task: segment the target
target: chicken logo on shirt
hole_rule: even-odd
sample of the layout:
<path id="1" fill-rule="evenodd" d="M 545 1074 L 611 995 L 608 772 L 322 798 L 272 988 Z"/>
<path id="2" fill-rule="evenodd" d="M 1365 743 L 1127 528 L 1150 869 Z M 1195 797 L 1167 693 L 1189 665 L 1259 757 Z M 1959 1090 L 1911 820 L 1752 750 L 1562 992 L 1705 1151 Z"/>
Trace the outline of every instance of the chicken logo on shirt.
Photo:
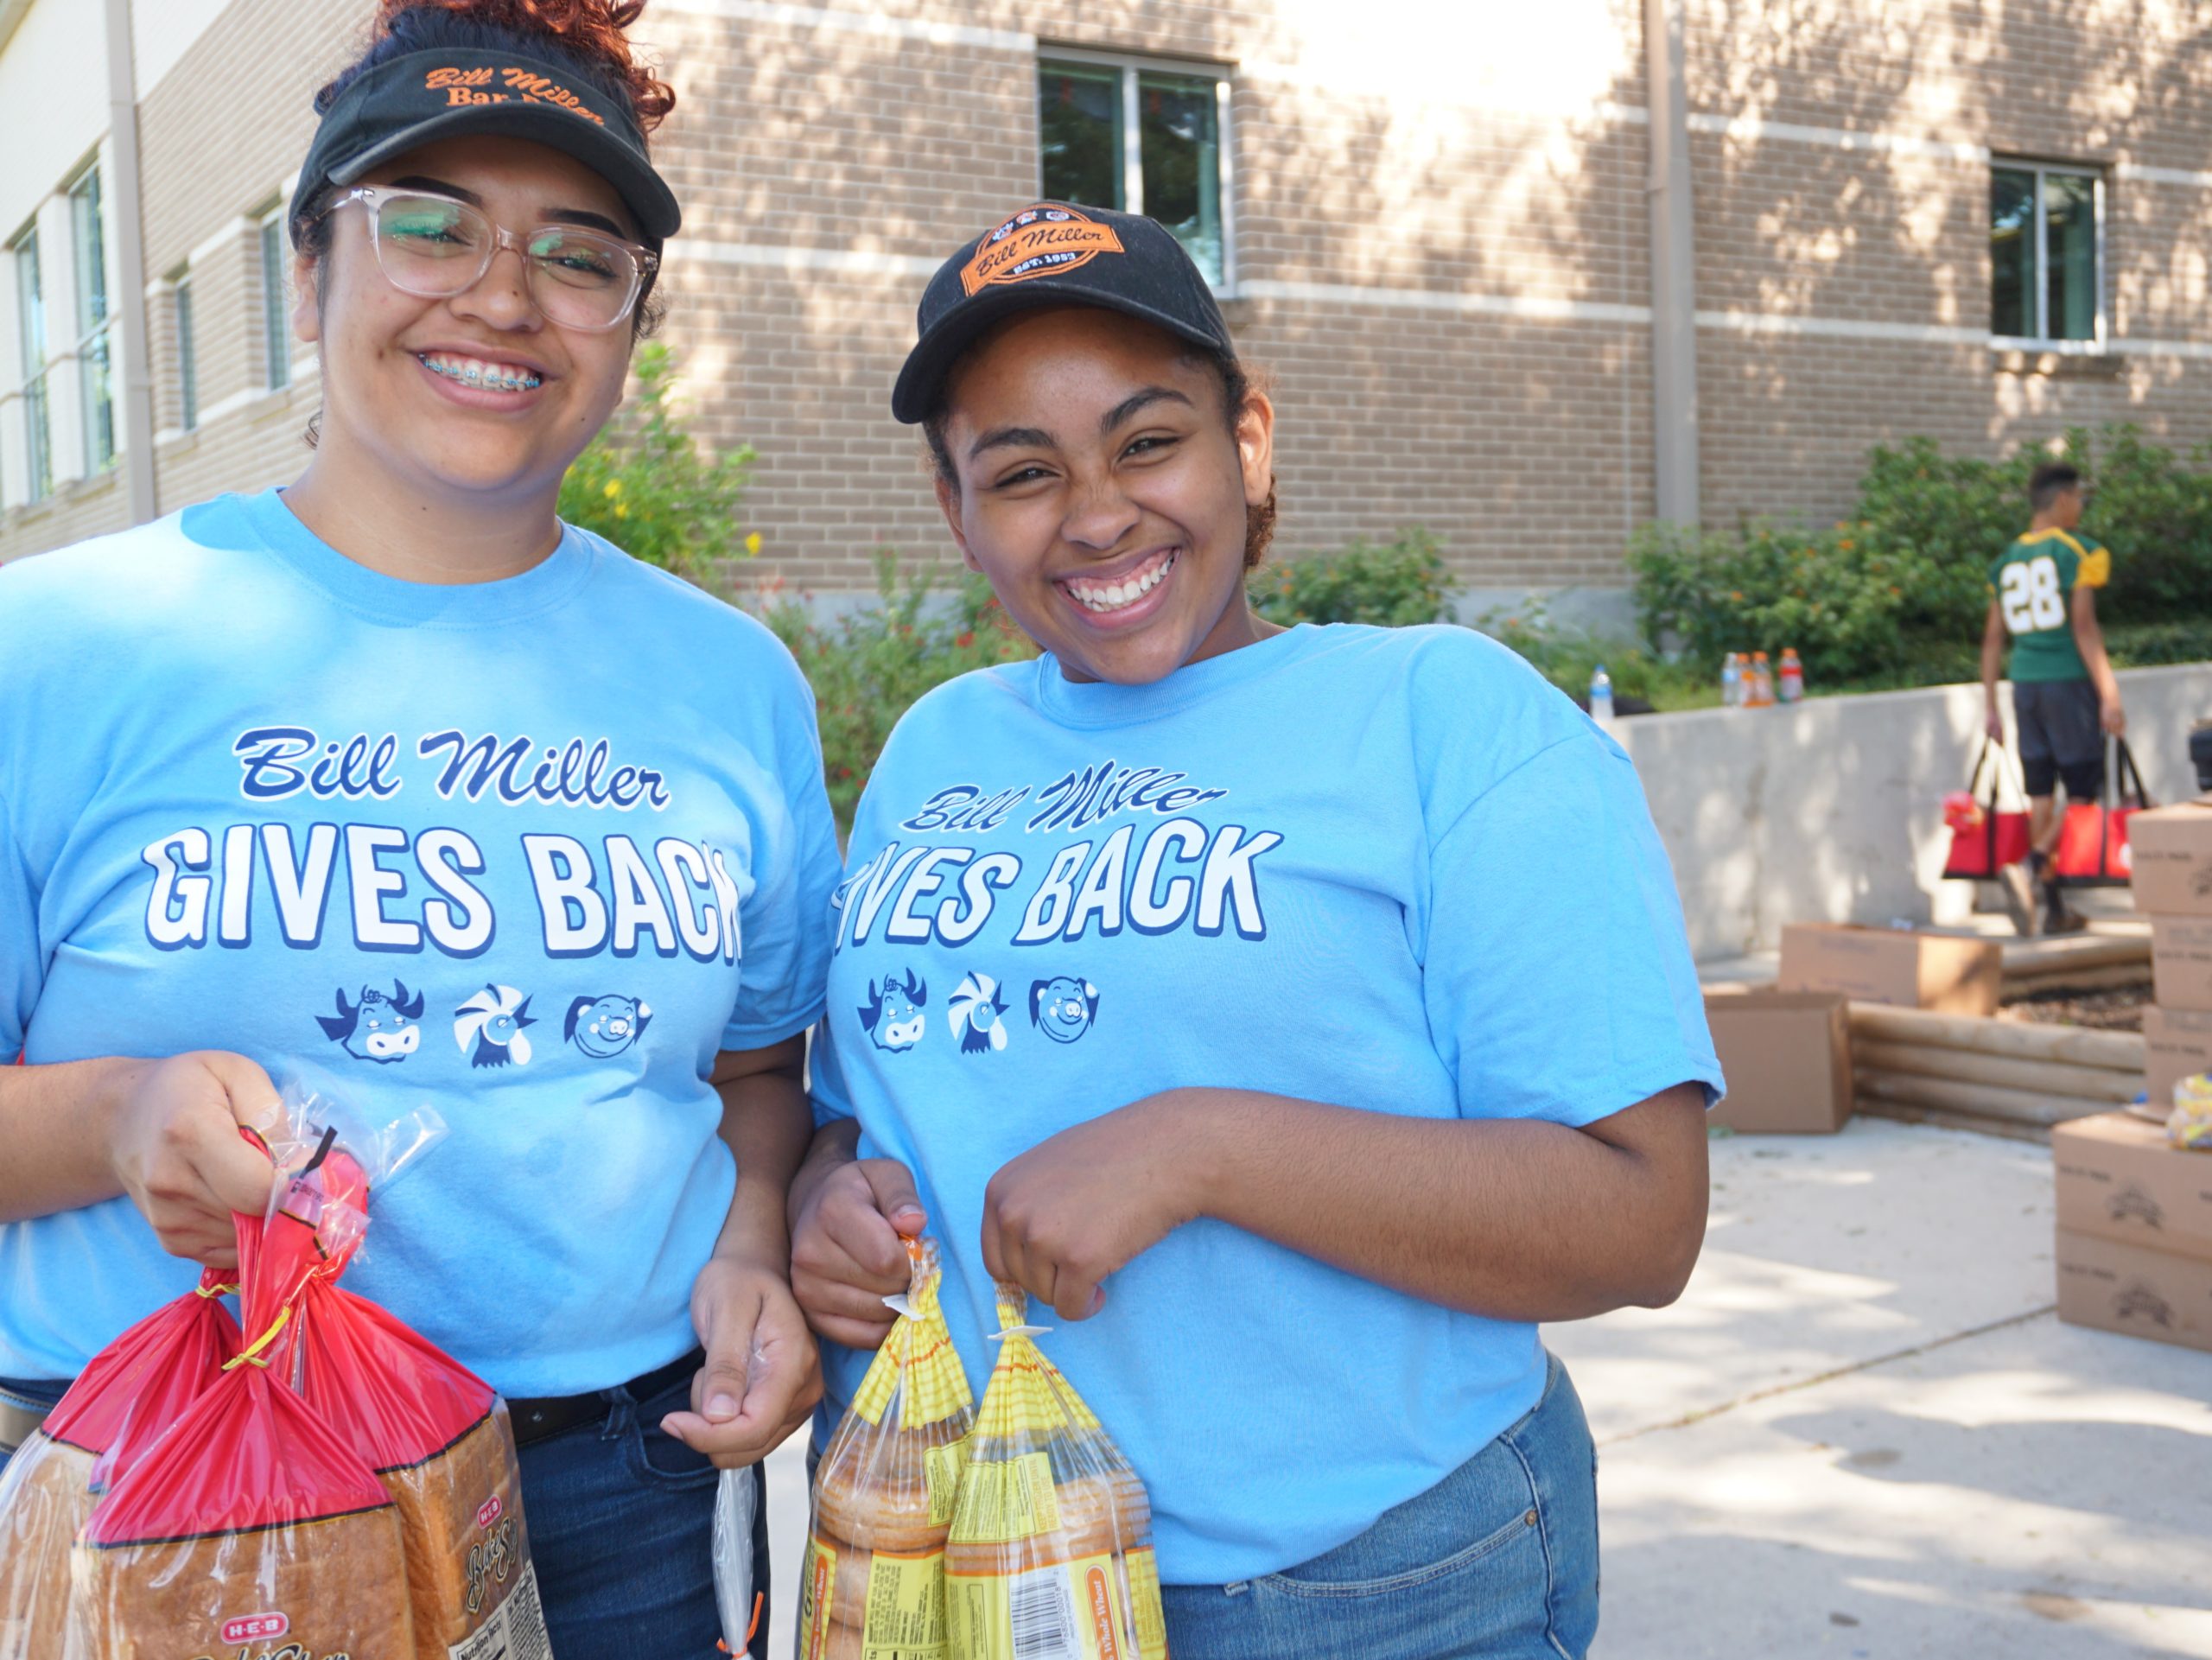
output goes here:
<path id="1" fill-rule="evenodd" d="M 926 983 L 909 967 L 902 982 L 887 976 L 880 989 L 874 980 L 869 981 L 869 1001 L 857 1009 L 864 1027 L 877 1047 L 893 1053 L 911 1049 L 921 1040 L 925 1030 Z"/>
<path id="2" fill-rule="evenodd" d="M 1061 1044 L 1073 1044 L 1088 1031 L 1095 1019 L 1099 1002 L 1098 988 L 1087 981 L 1067 976 L 1034 981 L 1030 992 L 1030 1008 L 1033 1025 L 1052 1041 Z"/>
<path id="3" fill-rule="evenodd" d="M 487 983 L 485 989 L 461 1004 L 455 1012 L 454 1037 L 462 1052 L 469 1056 L 471 1068 L 491 1068 L 529 1063 L 533 1050 L 524 1028 L 537 1022 L 528 1013 L 531 998 L 511 986 Z"/>
<path id="4" fill-rule="evenodd" d="M 1007 1039 L 1003 1016 L 1008 1006 L 994 977 L 972 971 L 963 976 L 947 1005 L 948 1021 L 963 1053 L 1005 1050 Z"/>
<path id="5" fill-rule="evenodd" d="M 418 1022 L 423 1008 L 423 995 L 419 990 L 411 995 L 403 983 L 395 980 L 389 995 L 372 986 L 363 986 L 358 1002 L 349 1005 L 341 988 L 335 994 L 335 1015 L 315 1017 L 325 1035 L 353 1057 L 380 1064 L 396 1064 L 418 1050 L 421 1034 Z"/>

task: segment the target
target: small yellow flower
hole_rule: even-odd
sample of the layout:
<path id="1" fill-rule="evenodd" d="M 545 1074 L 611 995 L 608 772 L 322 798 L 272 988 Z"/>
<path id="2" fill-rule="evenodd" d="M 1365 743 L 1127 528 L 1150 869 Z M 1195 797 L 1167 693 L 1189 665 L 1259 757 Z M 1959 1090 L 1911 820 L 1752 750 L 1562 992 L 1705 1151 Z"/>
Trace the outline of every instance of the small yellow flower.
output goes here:
<path id="1" fill-rule="evenodd" d="M 619 519 L 627 518 L 627 506 L 618 502 L 613 509 L 613 516 Z"/>
<path id="2" fill-rule="evenodd" d="M 756 531 L 747 534 L 743 544 L 748 555 L 757 557 L 761 551 L 763 542 L 760 533 Z"/>
<path id="3" fill-rule="evenodd" d="M 603 493 L 606 498 L 612 500 L 619 497 L 622 490 L 621 481 L 618 479 L 610 479 L 605 486 Z"/>

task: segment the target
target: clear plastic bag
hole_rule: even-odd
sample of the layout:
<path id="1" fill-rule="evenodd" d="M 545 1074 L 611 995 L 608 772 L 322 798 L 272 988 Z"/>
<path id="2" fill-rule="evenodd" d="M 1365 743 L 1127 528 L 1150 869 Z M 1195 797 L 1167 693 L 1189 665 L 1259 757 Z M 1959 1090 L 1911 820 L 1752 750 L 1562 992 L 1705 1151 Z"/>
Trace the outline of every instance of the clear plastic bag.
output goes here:
<path id="1" fill-rule="evenodd" d="M 70 1555 L 75 1536 L 92 1514 L 98 1496 L 135 1464 L 138 1456 L 219 1376 L 222 1364 L 241 1345 L 238 1329 L 219 1298 L 236 1288 L 232 1275 L 207 1269 L 196 1290 L 162 1307 L 126 1332 L 97 1358 L 0 1472 L 0 1660 L 49 1660 L 62 1651 L 67 1619 Z"/>
<path id="2" fill-rule="evenodd" d="M 74 1549 L 73 1626 L 89 1653 L 104 1660 L 260 1650 L 287 1637 L 300 1652 L 404 1657 L 415 1645 L 398 1513 L 376 1474 L 335 1429 L 270 1370 L 274 1350 L 296 1316 L 301 1293 L 323 1263 L 358 1243 L 367 1180 L 356 1162 L 334 1149 L 331 1138 L 283 1183 L 269 1218 L 237 1218 L 245 1341 L 213 1382 L 99 1502 Z"/>
<path id="3" fill-rule="evenodd" d="M 745 1654 L 756 1629 L 763 1598 L 753 1587 L 753 1533 L 759 1502 L 759 1482 L 754 1467 L 725 1468 L 720 1473 L 712 1528 L 713 1567 L 717 1606 L 723 1635 L 719 1645 L 725 1653 Z"/>
<path id="4" fill-rule="evenodd" d="M 944 1573 L 965 1441 L 973 1420 L 973 1397 L 938 1304 L 941 1261 L 935 1241 L 909 1242 L 912 1273 L 908 1293 L 886 1301 L 898 1314 L 815 1472 L 808 1546 L 801 1573 L 798 1655 L 803 1660 L 919 1660 L 944 1655 L 947 1633 Z"/>
<path id="5" fill-rule="evenodd" d="M 1025 1324 L 1026 1293 L 1003 1282 L 996 1288 L 999 1354 L 966 1447 L 945 1560 L 950 1660 L 1165 1660 L 1166 1649 L 1148 1500 L 1143 1485 L 1085 1402 L 1033 1341 L 1046 1329 Z"/>

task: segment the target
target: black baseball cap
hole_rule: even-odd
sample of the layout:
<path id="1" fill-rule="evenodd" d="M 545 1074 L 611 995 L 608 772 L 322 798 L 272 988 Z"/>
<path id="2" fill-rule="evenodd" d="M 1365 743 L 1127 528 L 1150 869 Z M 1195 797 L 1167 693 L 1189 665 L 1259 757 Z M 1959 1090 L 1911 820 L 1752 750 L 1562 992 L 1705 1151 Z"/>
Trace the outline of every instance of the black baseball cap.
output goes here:
<path id="1" fill-rule="evenodd" d="M 677 230 L 682 215 L 676 197 L 649 160 L 644 132 L 625 103 L 588 83 L 574 66 L 508 50 L 442 48 L 408 53 L 370 67 L 344 87 L 321 121 L 301 173 L 289 212 L 296 224 L 327 185 L 349 186 L 372 169 L 425 143 L 458 134 L 499 134 L 540 142 L 574 157 L 604 178 L 625 200 L 645 237 L 658 245 Z"/>
<path id="2" fill-rule="evenodd" d="M 1046 200 L 1028 207 L 971 241 L 945 261 L 927 284 L 918 310 L 918 337 L 897 379 L 891 404 L 896 420 L 912 425 L 928 418 L 950 367 L 983 333 L 1018 312 L 1067 305 L 1099 307 L 1144 320 L 1211 352 L 1234 353 L 1228 329 L 1208 283 L 1178 239 L 1157 220 L 1119 212 Z"/>

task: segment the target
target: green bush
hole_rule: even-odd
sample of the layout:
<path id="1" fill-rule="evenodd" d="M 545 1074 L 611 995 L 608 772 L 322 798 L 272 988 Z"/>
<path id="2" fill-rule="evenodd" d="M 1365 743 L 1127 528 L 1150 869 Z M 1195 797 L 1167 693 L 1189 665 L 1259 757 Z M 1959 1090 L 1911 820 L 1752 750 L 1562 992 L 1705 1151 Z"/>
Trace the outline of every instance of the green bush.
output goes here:
<path id="1" fill-rule="evenodd" d="M 1963 678 L 1975 677 L 1991 564 L 2028 524 L 2027 478 L 2046 451 L 2031 448 L 2002 462 L 1943 455 L 1934 439 L 1917 437 L 1872 450 L 1853 514 L 1831 529 L 1802 531 L 1756 520 L 1722 532 L 1649 525 L 1633 539 L 1629 557 L 1641 623 L 1650 640 L 1672 638 L 1705 673 L 1715 673 L 1725 652 L 1796 648 L 1815 683 L 1930 684 L 1963 662 Z M 2201 449 L 2185 463 L 2172 452 L 2145 442 L 2133 426 L 2069 432 L 2063 454 L 2082 469 L 2092 489 L 2082 530 L 2113 550 L 2113 583 L 2098 596 L 2099 617 L 2112 626 L 2212 618 L 2212 478 Z"/>
<path id="2" fill-rule="evenodd" d="M 650 341 L 639 350 L 634 368 L 639 388 L 623 409 L 574 462 L 561 486 L 557 509 L 564 519 L 600 534 L 632 556 L 710 588 L 720 586 L 724 563 L 759 553 L 760 537 L 743 531 L 740 506 L 756 453 L 747 445 L 721 453 L 702 448 L 690 430 L 686 410 L 673 397 L 674 359 L 666 345 Z"/>
<path id="3" fill-rule="evenodd" d="M 1412 526 L 1380 546 L 1357 540 L 1341 551 L 1264 567 L 1249 576 L 1247 588 L 1258 614 L 1277 624 L 1353 622 L 1396 626 L 1443 620 L 1459 585 L 1444 562 L 1434 538 L 1424 529 Z"/>
<path id="4" fill-rule="evenodd" d="M 949 595 L 941 594 L 936 579 L 925 569 L 900 573 L 893 556 L 885 551 L 876 558 L 879 604 L 819 623 L 804 603 L 778 588 L 764 592 L 755 609 L 793 654 L 816 694 L 829 793 L 840 825 L 849 827 L 853 811 L 893 725 L 916 700 L 936 686 L 972 669 L 1033 657 L 1037 647 L 1014 626 L 982 577 L 966 573 Z"/>
<path id="5" fill-rule="evenodd" d="M 1777 664 L 1783 648 L 1795 648 L 1811 679 L 1833 681 L 1894 668 L 1904 661 L 1905 647 L 1901 626 L 1908 588 L 1926 581 L 1925 562 L 1855 525 L 1824 531 L 1795 531 L 1757 520 L 1733 532 L 1705 532 L 1663 524 L 1644 527 L 1631 544 L 1630 560 L 1640 623 L 1649 640 L 1674 638 L 1702 677 L 1716 677 L 1726 652 L 1765 651 Z"/>
<path id="6" fill-rule="evenodd" d="M 1552 621 L 1542 600 L 1534 598 L 1511 611 L 1491 610 L 1476 618 L 1474 626 L 1518 652 L 1556 686 L 1578 699 L 1586 696 L 1595 669 L 1602 664 L 1606 669 L 1617 700 L 1641 699 L 1661 709 L 1697 707 L 1717 702 L 1718 688 L 1690 662 L 1670 663 L 1642 646 Z"/>

